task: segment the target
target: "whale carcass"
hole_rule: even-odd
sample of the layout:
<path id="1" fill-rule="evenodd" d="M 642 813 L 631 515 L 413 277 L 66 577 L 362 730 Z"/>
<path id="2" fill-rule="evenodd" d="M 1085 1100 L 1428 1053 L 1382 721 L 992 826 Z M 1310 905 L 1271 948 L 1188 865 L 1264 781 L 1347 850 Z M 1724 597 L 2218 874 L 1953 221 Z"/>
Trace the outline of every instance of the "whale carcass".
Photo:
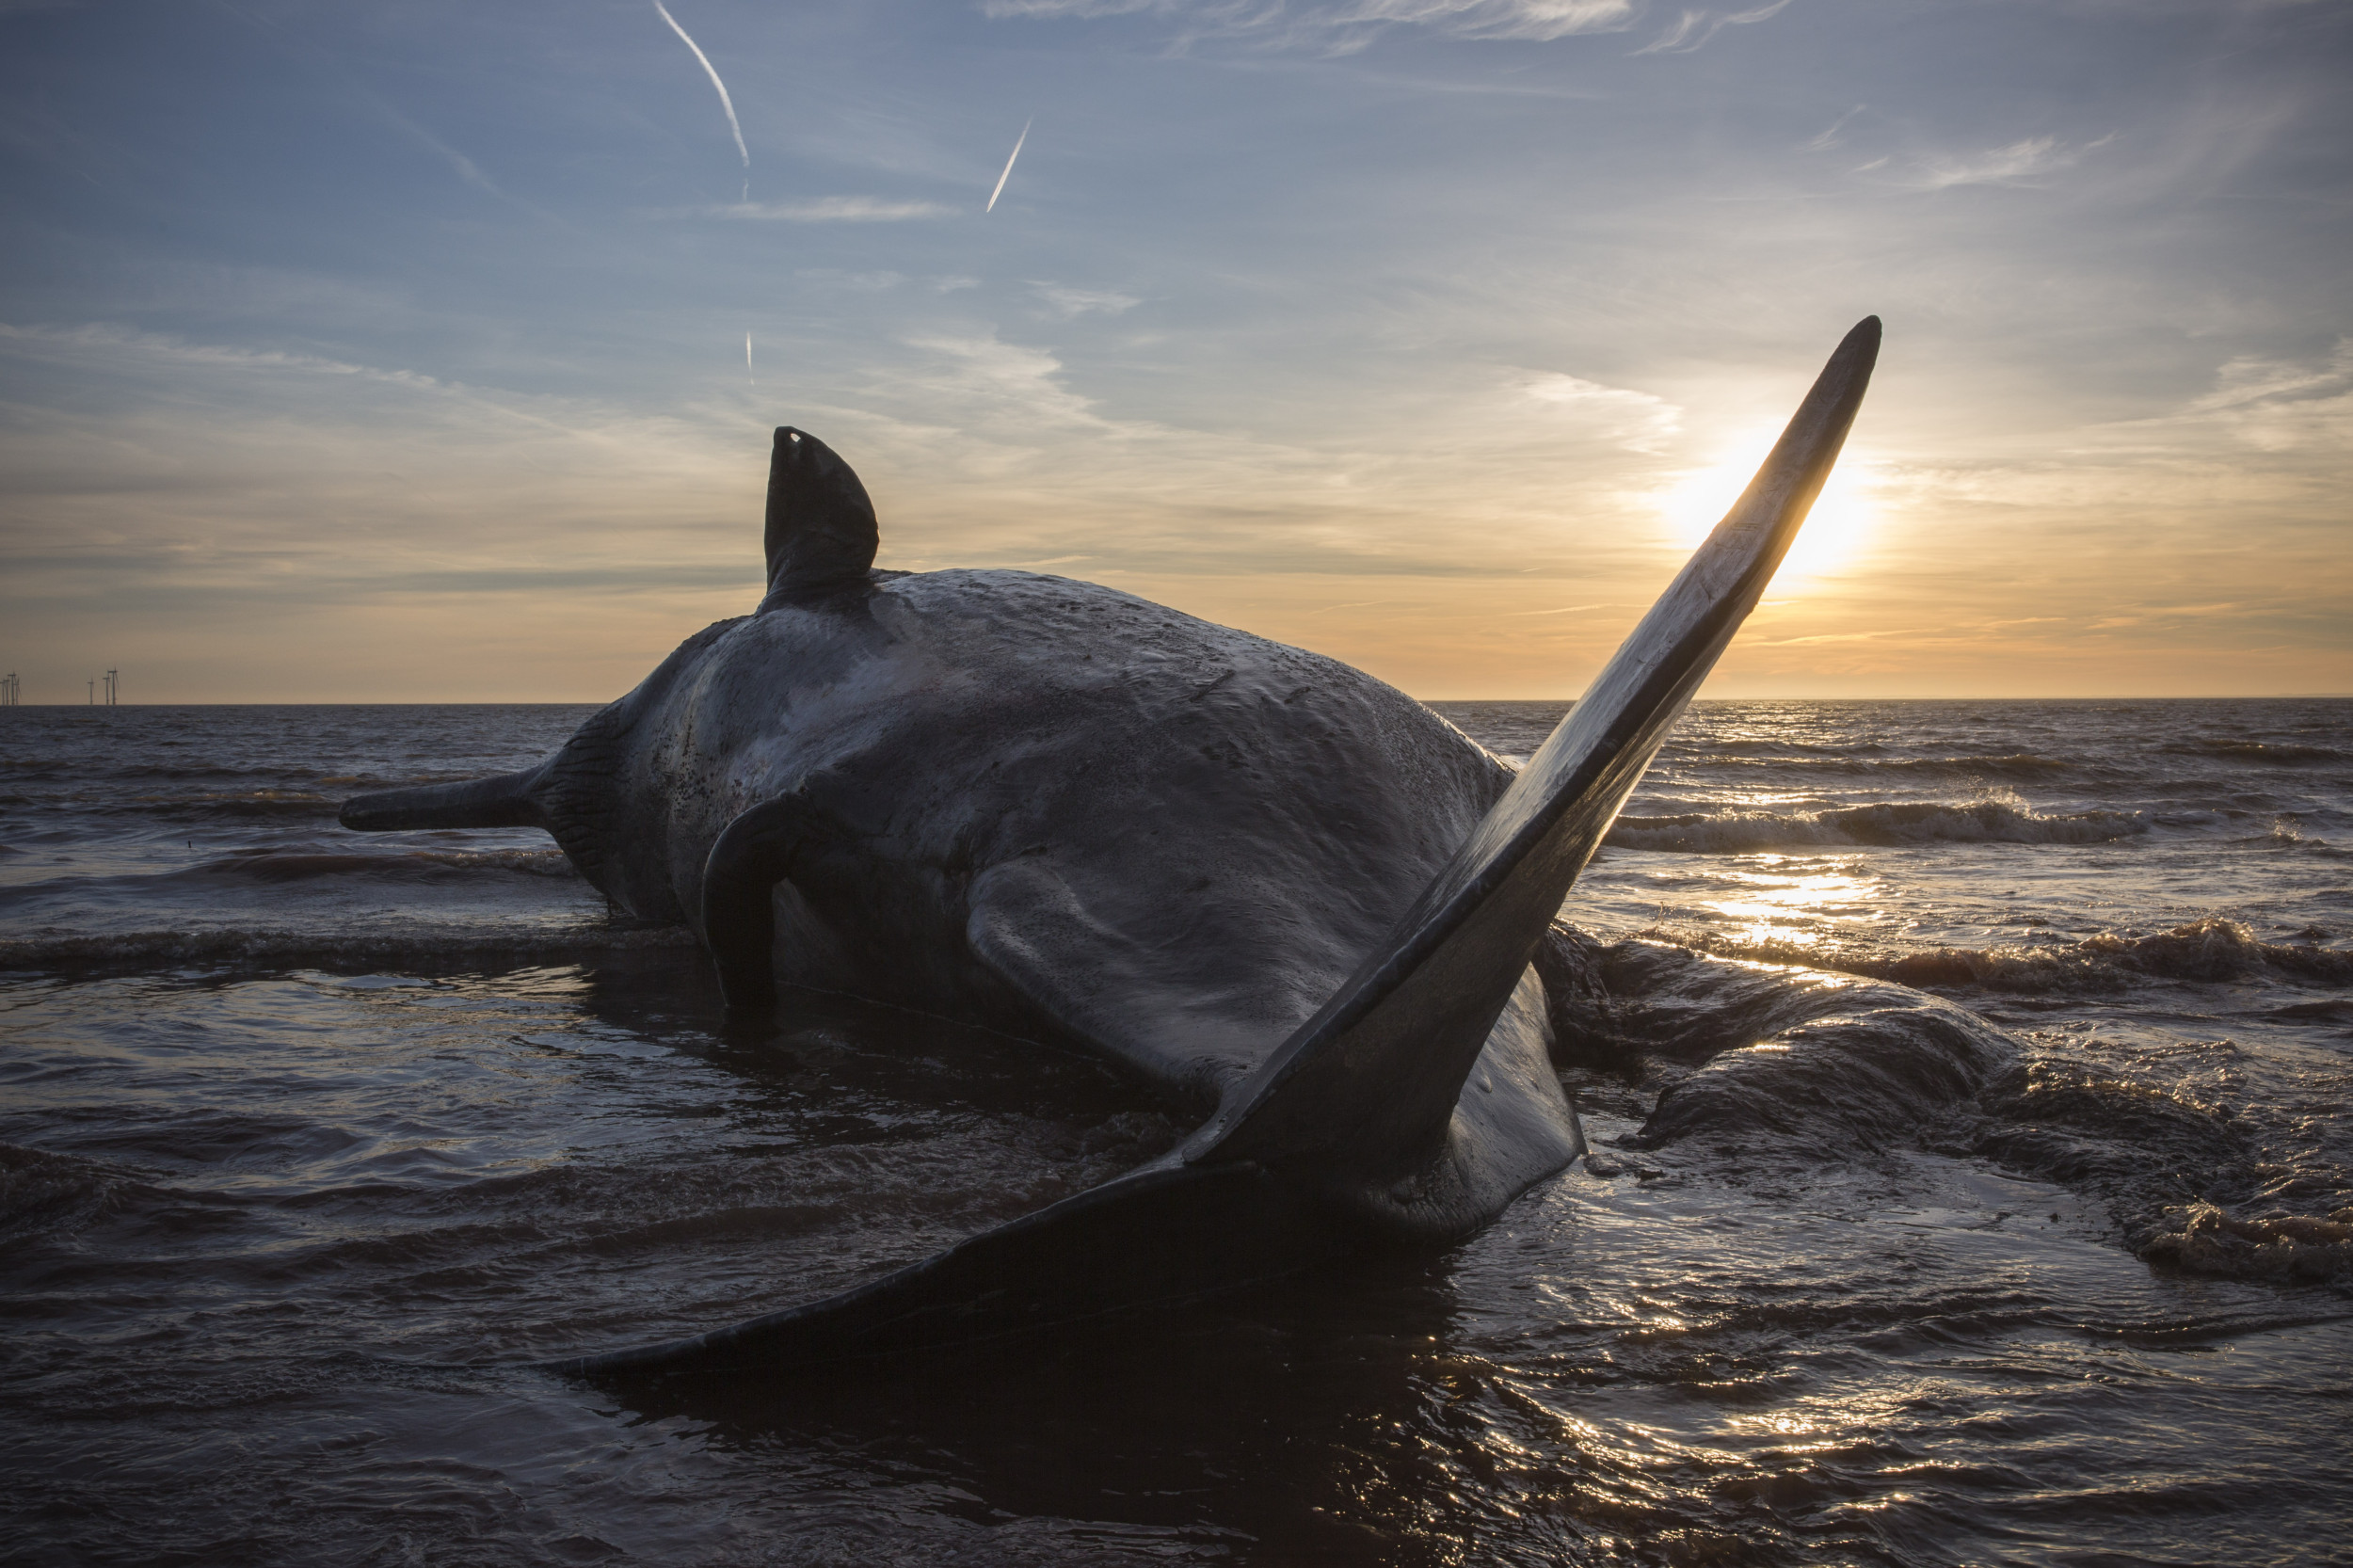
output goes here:
<path id="1" fill-rule="evenodd" d="M 767 593 L 752 615 L 704 629 L 540 765 L 497 778 L 356 797 L 341 820 L 359 830 L 536 824 L 551 833 L 582 875 L 633 916 L 694 927 L 715 963 L 731 1019 L 755 1026 L 774 1011 L 777 983 L 853 993 L 1108 1057 L 1203 1110 L 1195 1133 L 1139 1169 L 851 1291 L 675 1343 L 578 1358 L 575 1371 L 784 1365 L 967 1343 L 1268 1276 L 1365 1244 L 1458 1240 L 1581 1152 L 1583 1137 L 1553 1069 L 1540 948 L 1564 898 L 1680 712 L 1762 592 L 1834 462 L 1874 366 L 1881 328 L 1868 318 L 1842 342 L 1753 483 L 1528 765 L 1516 774 L 1405 695 L 1332 660 L 1201 621 L 1106 587 L 1014 570 L 877 571 L 875 513 L 850 467 L 808 433 L 776 431 L 766 512 Z"/>

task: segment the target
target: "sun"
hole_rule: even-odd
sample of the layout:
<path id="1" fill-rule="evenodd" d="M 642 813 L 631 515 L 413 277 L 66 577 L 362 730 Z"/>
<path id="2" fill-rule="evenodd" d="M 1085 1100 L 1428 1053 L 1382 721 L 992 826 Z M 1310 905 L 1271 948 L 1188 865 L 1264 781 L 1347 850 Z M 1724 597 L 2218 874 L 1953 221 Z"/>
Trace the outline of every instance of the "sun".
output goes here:
<path id="1" fill-rule="evenodd" d="M 1777 574 L 1777 584 L 1785 587 L 1806 578 L 1836 576 L 1849 568 L 1873 532 L 1877 518 L 1871 496 L 1871 462 L 1850 448 L 1833 470 Z M 1708 466 L 1685 472 L 1654 496 L 1671 541 L 1685 551 L 1695 550 L 1737 500 L 1772 447 L 1777 430 L 1749 431 L 1727 444 Z"/>

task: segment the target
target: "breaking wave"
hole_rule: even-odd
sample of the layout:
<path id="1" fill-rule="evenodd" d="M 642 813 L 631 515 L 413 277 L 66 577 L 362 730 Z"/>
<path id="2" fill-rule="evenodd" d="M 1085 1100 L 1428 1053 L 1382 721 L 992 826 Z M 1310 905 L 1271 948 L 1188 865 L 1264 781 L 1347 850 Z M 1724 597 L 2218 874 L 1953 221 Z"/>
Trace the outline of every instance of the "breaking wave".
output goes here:
<path id="1" fill-rule="evenodd" d="M 1645 933 L 1727 958 L 1822 968 L 1923 987 L 1946 988 L 1969 986 L 2020 993 L 2118 989 L 2152 980 L 2205 983 L 2272 977 L 2325 984 L 2353 984 L 2353 952 L 2297 943 L 2264 941 L 2240 922 L 2212 917 L 2150 935 L 2102 934 L 2072 943 L 1980 949 L 1947 947 L 1911 951 L 1814 945 L 1784 939 L 1746 940 L 1683 929 Z"/>
<path id="2" fill-rule="evenodd" d="M 2281 1284 L 2318 1283 L 2353 1284 L 2353 1193 L 2345 1166 L 2313 1138 L 2313 1128 L 2265 1107 L 2208 1101 L 2185 1084 L 2135 1081 L 2078 1062 L 2045 1059 L 2015 1069 L 1985 1096 L 1988 1120 L 1974 1151 L 2098 1197 L 2107 1206 L 2133 1252 L 2148 1262 L 2186 1272 Z"/>
<path id="3" fill-rule="evenodd" d="M 2287 1214 L 2247 1218 L 2233 1216 L 2213 1203 L 2200 1201 L 2167 1212 L 2169 1224 L 2144 1241 L 2137 1251 L 2147 1260 L 2195 1272 L 2294 1283 L 2339 1281 L 2353 1278 L 2353 1205 L 2324 1217 Z"/>
<path id="4" fill-rule="evenodd" d="M 2345 858 L 2348 853 L 2323 840 L 2306 835 L 2298 824 L 2288 817 L 2281 816 L 2275 819 L 2268 832 L 2258 837 L 2238 840 L 2247 844 L 2295 850 L 2328 858 Z"/>
<path id="5" fill-rule="evenodd" d="M 1638 1078 L 1657 1095 L 1639 1130 L 1611 1141 L 1621 1149 L 1650 1151 L 1693 1140 L 1712 1161 L 1751 1146 L 1761 1131 L 1800 1148 L 1876 1149 L 1907 1143 L 1986 1158 L 2100 1200 L 2137 1256 L 2161 1268 L 2276 1284 L 2353 1284 L 2353 1184 L 2335 1128 L 2341 1094 L 2353 1079 L 2323 1072 L 2285 1103 L 2248 1099 L 2233 1068 L 2244 1056 L 2227 1040 L 2200 1045 L 2202 1073 L 2148 1057 L 2082 1058 L 2065 1044 L 2022 1041 L 1961 1007 L 1899 984 L 1840 978 L 1818 968 L 1761 969 L 1646 936 L 1608 945 L 1560 927 L 1541 955 L 1565 1064 Z M 2263 947 L 2223 921 L 2208 921 L 2166 937 L 2246 953 Z M 2353 1016 L 2353 1000 L 2300 1003 L 2297 1016 L 2331 1019 Z M 2338 953 L 2344 977 L 2353 979 L 2353 954 Z"/>
<path id="6" fill-rule="evenodd" d="M 1682 854 L 1735 854 L 1794 846 L 1893 846 L 1943 842 L 1977 842 L 2078 844 L 2105 842 L 2145 832 L 2150 824 L 2143 812 L 2099 810 L 2070 814 L 2043 814 L 2007 799 L 1990 798 L 1968 802 L 1884 803 L 1798 813 L 1736 812 L 1620 818 L 1606 841 L 1614 847 Z"/>

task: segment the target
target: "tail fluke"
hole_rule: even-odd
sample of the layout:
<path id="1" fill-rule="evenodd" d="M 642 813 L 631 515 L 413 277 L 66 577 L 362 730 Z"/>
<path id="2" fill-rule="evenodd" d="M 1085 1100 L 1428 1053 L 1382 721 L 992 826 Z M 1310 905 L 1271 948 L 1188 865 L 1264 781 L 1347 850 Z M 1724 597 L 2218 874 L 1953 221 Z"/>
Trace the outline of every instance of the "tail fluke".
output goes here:
<path id="1" fill-rule="evenodd" d="M 552 1363 L 550 1371 L 591 1375 L 692 1371 L 697 1374 L 841 1361 L 980 1343 L 1148 1304 L 1161 1304 L 1309 1267 L 1359 1242 L 1347 1215 L 1323 1208 L 1313 1194 L 1244 1161 L 1203 1168 L 1167 1158 L 974 1238 L 855 1290 L 680 1341 Z"/>

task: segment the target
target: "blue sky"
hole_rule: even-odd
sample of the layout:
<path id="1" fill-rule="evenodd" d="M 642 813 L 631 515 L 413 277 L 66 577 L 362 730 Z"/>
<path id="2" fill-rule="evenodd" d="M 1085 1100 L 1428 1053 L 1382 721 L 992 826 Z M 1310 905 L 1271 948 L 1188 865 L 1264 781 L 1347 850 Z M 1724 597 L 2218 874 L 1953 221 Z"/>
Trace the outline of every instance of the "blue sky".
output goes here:
<path id="1" fill-rule="evenodd" d="M 1838 336 L 1865 312 L 1888 323 L 1880 379 L 1812 541 L 1709 688 L 1716 695 L 2188 694 L 2353 691 L 2353 314 L 2347 313 L 2353 16 L 2344 5 L 1808 0 L 1721 9 L 1609 0 L 1368 0 L 1330 6 L 1064 2 L 670 5 L 729 89 L 744 151 L 701 65 L 650 2 L 552 5 L 0 4 L 0 656 L 33 701 L 78 699 L 88 674 L 119 665 L 132 700 L 596 699 L 618 694 L 687 632 L 753 603 L 767 429 L 800 424 L 840 449 L 876 494 L 887 566 L 1016 566 L 1094 579 L 1352 661 L 1423 696 L 1575 695 L 1730 494 Z M 993 212 L 982 210 L 1025 122 L 1030 136 Z"/>

